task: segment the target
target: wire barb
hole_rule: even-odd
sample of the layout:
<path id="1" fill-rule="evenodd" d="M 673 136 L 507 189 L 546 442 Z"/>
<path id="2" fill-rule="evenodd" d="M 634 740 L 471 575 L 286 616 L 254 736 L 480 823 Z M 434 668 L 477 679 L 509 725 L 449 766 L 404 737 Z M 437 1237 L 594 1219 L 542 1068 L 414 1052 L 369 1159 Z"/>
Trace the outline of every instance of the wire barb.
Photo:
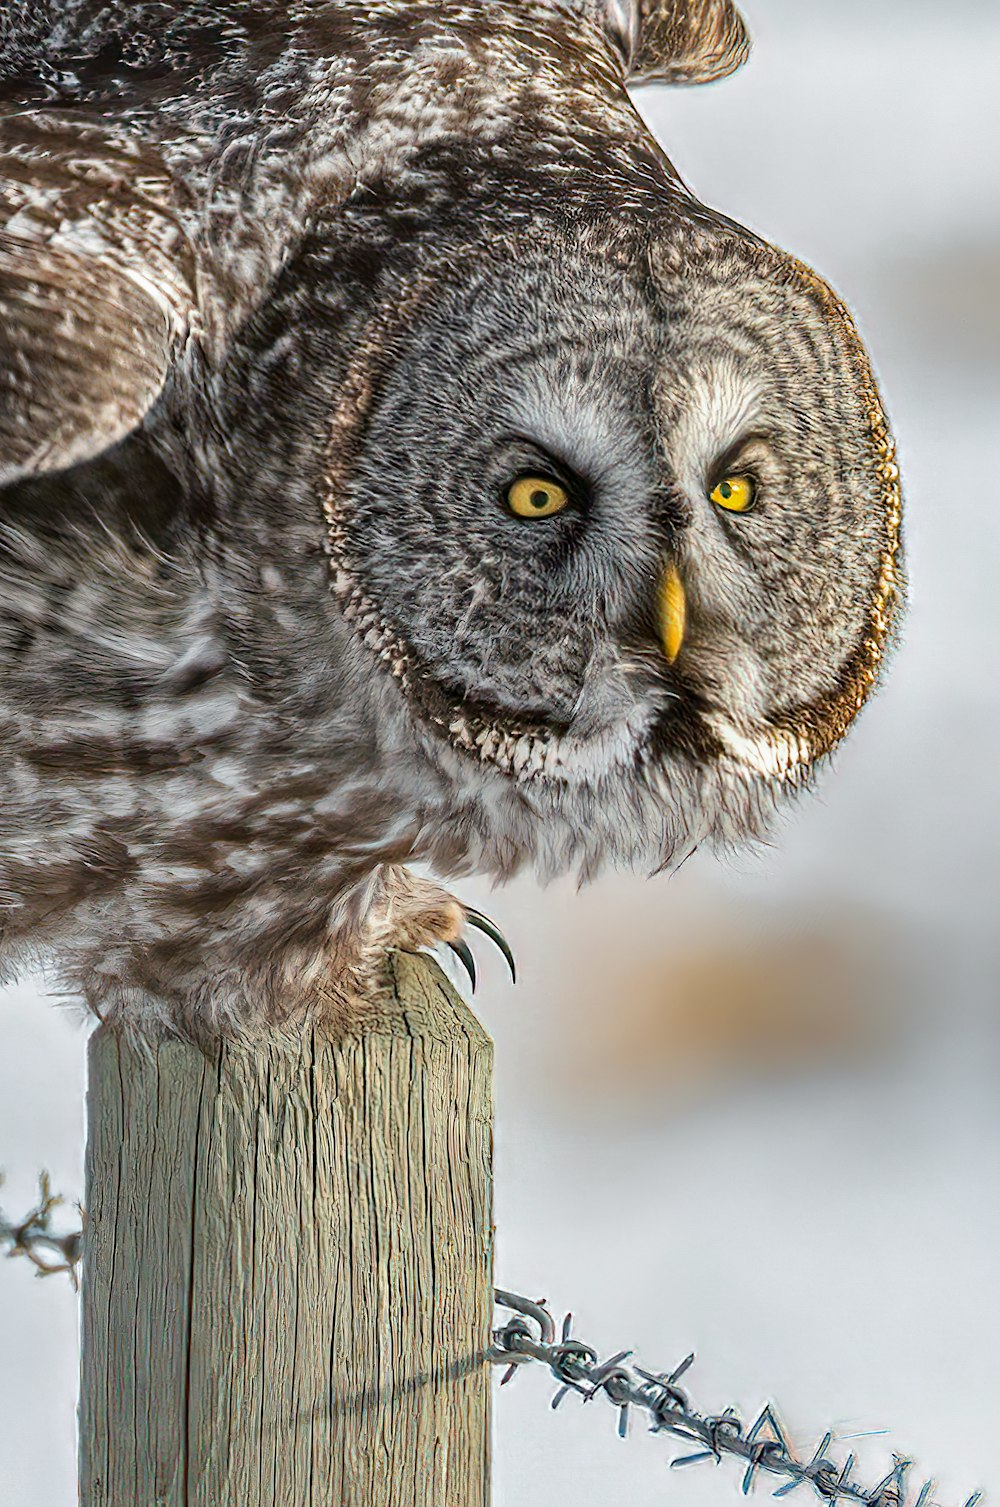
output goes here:
<path id="1" fill-rule="evenodd" d="M 556 1325 L 546 1303 L 534 1303 L 504 1291 L 496 1291 L 496 1303 L 513 1315 L 493 1333 L 492 1361 L 508 1368 L 506 1380 L 525 1363 L 534 1362 L 547 1368 L 560 1386 L 551 1405 L 555 1408 L 573 1391 L 586 1402 L 601 1393 L 618 1411 L 618 1435 L 625 1437 L 631 1410 L 641 1410 L 649 1419 L 652 1432 L 668 1432 L 701 1448 L 669 1462 L 676 1468 L 733 1457 L 746 1463 L 741 1489 L 748 1494 L 760 1472 L 786 1478 L 773 1494 L 781 1497 L 807 1483 L 824 1502 L 852 1501 L 870 1507 L 932 1507 L 933 1481 L 927 1481 L 910 1504 L 906 1478 L 913 1462 L 894 1454 L 893 1467 L 877 1486 L 868 1489 L 852 1478 L 856 1457 L 852 1454 L 839 1466 L 827 1455 L 835 1440 L 827 1431 L 807 1462 L 797 1457 L 773 1405 L 767 1404 L 748 1428 L 733 1407 L 716 1416 L 699 1414 L 677 1383 L 694 1362 L 691 1354 L 672 1371 L 656 1373 L 627 1365 L 632 1352 L 619 1352 L 603 1362 L 593 1348 L 571 1337 L 572 1317 L 564 1322 L 561 1342 L 556 1340 Z M 977 1507 L 982 1494 L 976 1493 L 964 1507 Z"/>
<path id="2" fill-rule="evenodd" d="M 82 1256 L 83 1236 L 82 1228 L 61 1235 L 52 1228 L 52 1213 L 65 1203 L 61 1196 L 53 1194 L 48 1173 L 40 1173 L 38 1198 L 34 1207 L 18 1223 L 11 1223 L 0 1208 L 0 1252 L 11 1258 L 23 1256 L 34 1265 L 38 1276 L 68 1275 L 74 1287 L 78 1289 L 78 1268 Z"/>

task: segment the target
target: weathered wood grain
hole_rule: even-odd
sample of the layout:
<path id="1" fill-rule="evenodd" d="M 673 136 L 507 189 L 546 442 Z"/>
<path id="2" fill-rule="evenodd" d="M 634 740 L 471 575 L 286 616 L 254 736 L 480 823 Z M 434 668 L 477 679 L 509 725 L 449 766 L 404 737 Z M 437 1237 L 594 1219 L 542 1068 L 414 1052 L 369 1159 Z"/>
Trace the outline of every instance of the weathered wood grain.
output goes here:
<path id="1" fill-rule="evenodd" d="M 489 1039 L 433 963 L 400 954 L 392 962 L 392 989 L 374 1006 L 363 1031 L 333 1041 L 318 1032 L 249 1048 L 225 1045 L 211 1057 L 174 1040 L 142 1052 L 103 1028 L 91 1044 L 81 1412 L 81 1502 L 83 1507 L 482 1507 L 489 1503 L 489 1333 L 492 1308 L 492 1049 Z"/>

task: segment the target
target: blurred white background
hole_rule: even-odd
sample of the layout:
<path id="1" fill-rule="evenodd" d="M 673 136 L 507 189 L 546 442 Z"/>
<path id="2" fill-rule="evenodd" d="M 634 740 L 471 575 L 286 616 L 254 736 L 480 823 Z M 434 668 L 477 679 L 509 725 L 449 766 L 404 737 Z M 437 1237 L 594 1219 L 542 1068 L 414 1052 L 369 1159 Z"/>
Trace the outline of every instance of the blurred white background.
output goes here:
<path id="1" fill-rule="evenodd" d="M 757 48 L 738 77 L 698 91 L 644 90 L 636 101 L 698 195 L 818 266 L 847 298 L 875 355 L 905 468 L 913 607 L 891 678 L 816 798 L 792 817 L 769 852 L 725 864 L 700 855 L 672 879 L 606 881 L 579 896 L 567 887 L 462 891 L 495 915 L 518 951 L 522 980 L 514 992 L 488 957 L 478 1005 L 497 1042 L 497 1280 L 576 1311 L 580 1332 L 606 1352 L 633 1345 L 641 1361 L 668 1366 L 697 1349 L 690 1387 L 700 1407 L 751 1410 L 773 1397 L 794 1440 L 810 1451 L 828 1425 L 850 1440 L 876 1482 L 894 1449 L 913 1454 L 951 1507 L 977 1487 L 1000 1493 L 1000 821 L 994 750 L 999 731 L 1000 383 L 1000 6 L 986 0 L 744 0 Z M 618 1442 L 610 1408 L 547 1410 L 551 1387 L 526 1373 L 496 1401 L 496 1507 L 733 1506 L 740 1486 L 735 1466 L 668 1473 L 669 1445 L 641 1433 Z M 0 1507 L 68 1507 L 75 1499 L 76 1302 L 68 1287 L 13 1264 L 0 1268 Z M 0 999 L 0 1161 L 9 1175 L 0 1200 L 12 1212 L 28 1206 L 42 1164 L 66 1191 L 81 1190 L 84 1030 L 72 1017 L 21 986 Z"/>

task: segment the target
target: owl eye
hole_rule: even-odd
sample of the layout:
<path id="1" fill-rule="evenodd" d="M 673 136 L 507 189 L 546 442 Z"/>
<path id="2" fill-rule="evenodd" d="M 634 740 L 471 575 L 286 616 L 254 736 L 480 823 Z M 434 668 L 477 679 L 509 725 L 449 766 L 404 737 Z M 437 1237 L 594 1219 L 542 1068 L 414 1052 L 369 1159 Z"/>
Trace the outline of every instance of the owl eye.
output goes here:
<path id="1" fill-rule="evenodd" d="M 506 494 L 509 509 L 518 517 L 524 519 L 546 518 L 560 512 L 569 504 L 570 498 L 565 488 L 554 480 L 536 476 L 524 476 L 513 482 Z"/>
<path id="2" fill-rule="evenodd" d="M 756 486 L 752 477 L 745 475 L 732 475 L 724 478 L 710 493 L 710 499 L 713 504 L 726 510 L 739 513 L 747 512 L 753 505 L 756 495 Z"/>

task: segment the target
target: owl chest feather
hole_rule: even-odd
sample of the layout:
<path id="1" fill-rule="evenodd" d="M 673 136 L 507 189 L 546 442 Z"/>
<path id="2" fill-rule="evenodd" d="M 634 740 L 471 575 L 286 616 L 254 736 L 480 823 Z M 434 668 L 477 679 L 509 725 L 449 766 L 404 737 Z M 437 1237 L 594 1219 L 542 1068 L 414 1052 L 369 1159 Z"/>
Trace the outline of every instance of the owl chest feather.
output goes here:
<path id="1" fill-rule="evenodd" d="M 286 664 L 284 696 L 238 657 L 239 626 L 221 622 L 219 606 L 204 589 L 155 589 L 133 562 L 91 559 L 82 583 L 68 584 L 52 557 L 45 575 L 31 541 L 20 540 L 21 574 L 15 572 L 8 549 L 0 630 L 0 875 L 5 943 L 100 949 L 102 936 L 135 946 L 191 944 L 266 947 L 282 936 L 326 927 L 339 898 L 381 861 L 406 856 L 416 828 L 416 792 L 398 778 L 404 764 L 378 745 L 363 697 L 351 696 L 339 673 L 309 676 Z"/>

